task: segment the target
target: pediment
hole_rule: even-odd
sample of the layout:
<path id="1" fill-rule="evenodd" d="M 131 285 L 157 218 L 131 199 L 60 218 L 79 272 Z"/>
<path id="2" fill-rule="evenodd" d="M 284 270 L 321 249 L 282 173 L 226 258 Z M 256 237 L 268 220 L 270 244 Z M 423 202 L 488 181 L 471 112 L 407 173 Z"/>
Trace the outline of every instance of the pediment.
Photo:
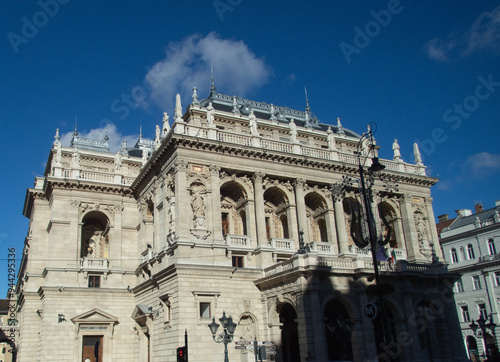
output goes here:
<path id="1" fill-rule="evenodd" d="M 147 306 L 148 305 L 144 305 L 138 304 L 140 305 L 136 305 L 131 317 L 132 319 L 137 320 L 145 316 L 148 316 L 153 314 L 152 308 Z"/>
<path id="2" fill-rule="evenodd" d="M 103 324 L 113 324 L 118 323 L 118 318 L 112 315 L 97 308 L 88 311 L 84 313 L 72 318 L 71 321 L 76 324 L 86 323 Z"/>

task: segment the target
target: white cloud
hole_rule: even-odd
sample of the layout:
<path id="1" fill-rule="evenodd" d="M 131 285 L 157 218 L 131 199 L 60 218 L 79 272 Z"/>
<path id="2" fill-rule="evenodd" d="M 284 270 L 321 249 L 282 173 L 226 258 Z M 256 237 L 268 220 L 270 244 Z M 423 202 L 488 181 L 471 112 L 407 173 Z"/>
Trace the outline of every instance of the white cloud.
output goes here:
<path id="1" fill-rule="evenodd" d="M 209 94 L 210 80 L 210 69 L 212 64 L 214 71 L 216 90 L 230 95 L 244 96 L 250 91 L 267 83 L 273 72 L 263 58 L 258 58 L 243 41 L 239 41 L 227 39 L 221 39 L 216 33 L 212 32 L 206 36 L 192 35 L 179 42 L 170 43 L 166 50 L 166 57 L 154 65 L 144 78 L 151 88 L 150 97 L 161 109 L 171 112 L 173 107 L 176 93 L 181 93 L 183 107 L 191 102 L 192 89 L 195 85 L 199 91 L 199 100 L 204 98 Z"/>
<path id="2" fill-rule="evenodd" d="M 500 154 L 491 154 L 487 152 L 482 152 L 471 156 L 468 158 L 463 168 L 467 170 L 473 175 L 479 177 L 483 176 L 488 175 L 492 172 L 499 171 L 500 169 Z"/>
<path id="3" fill-rule="evenodd" d="M 436 38 L 429 41 L 424 47 L 429 58 L 438 62 L 443 62 L 455 57 L 461 56 L 463 57 L 477 51 L 488 50 L 496 53 L 500 52 L 500 5 L 491 11 L 482 12 L 475 20 L 467 31 L 457 34 L 451 34 L 445 39 L 440 39 Z"/>
<path id="4" fill-rule="evenodd" d="M 105 127 L 93 129 L 86 133 L 79 132 L 78 137 L 85 138 L 97 140 L 103 140 L 107 134 L 109 138 L 109 147 L 111 152 L 115 152 L 121 148 L 121 144 L 123 140 L 127 140 L 127 147 L 131 147 L 134 146 L 138 139 L 138 135 L 122 135 L 117 129 L 113 123 L 109 123 L 104 126 Z M 63 146 L 70 146 L 70 143 L 73 136 L 73 131 L 69 132 L 61 135 L 61 142 Z"/>

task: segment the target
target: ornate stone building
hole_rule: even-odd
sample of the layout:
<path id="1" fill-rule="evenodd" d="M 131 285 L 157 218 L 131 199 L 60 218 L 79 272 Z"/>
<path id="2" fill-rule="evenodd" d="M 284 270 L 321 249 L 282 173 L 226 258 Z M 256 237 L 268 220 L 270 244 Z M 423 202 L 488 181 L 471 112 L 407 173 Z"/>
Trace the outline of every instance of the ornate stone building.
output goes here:
<path id="1" fill-rule="evenodd" d="M 435 227 L 429 188 L 438 180 L 427 176 L 416 149 L 416 166 L 402 161 L 396 141 L 393 160 L 380 160 L 386 167 L 382 179 L 374 178 L 372 207 L 380 241 L 396 260 L 378 262 L 382 280 L 396 287 L 392 293 L 384 295 L 385 341 L 381 332 L 381 313 L 372 320 L 364 316 L 365 306 L 378 301 L 364 289 L 373 283 L 374 266 L 370 250 L 363 248 L 362 213 L 358 185 L 352 182 L 358 175 L 358 161 L 378 155 L 375 141 L 342 127 L 339 119 L 332 125 L 320 123 L 306 106 L 306 112 L 219 94 L 213 85 L 209 97 L 199 102 L 195 91 L 184 115 L 178 95 L 172 122 L 165 112 L 162 127 L 157 126 L 155 142 L 140 138 L 136 146 L 110 153 L 106 142 L 79 138 L 76 129 L 70 147 L 62 147 L 57 133 L 44 176 L 36 178 L 35 187 L 28 189 L 23 213 L 30 221 L 20 270 L 17 292 L 20 326 L 19 361 L 161 361 L 176 361 L 176 348 L 183 345 L 186 329 L 189 337 L 189 357 L 191 361 L 221 361 L 224 346 L 214 343 L 207 325 L 225 311 L 237 324 L 235 341 L 275 341 L 277 361 L 390 361 L 464 361 L 465 355 L 455 342 L 461 339 L 451 288 L 455 278 L 443 264 Z M 230 361 L 255 361 L 251 350 L 235 349 L 233 342 L 229 346 Z"/>

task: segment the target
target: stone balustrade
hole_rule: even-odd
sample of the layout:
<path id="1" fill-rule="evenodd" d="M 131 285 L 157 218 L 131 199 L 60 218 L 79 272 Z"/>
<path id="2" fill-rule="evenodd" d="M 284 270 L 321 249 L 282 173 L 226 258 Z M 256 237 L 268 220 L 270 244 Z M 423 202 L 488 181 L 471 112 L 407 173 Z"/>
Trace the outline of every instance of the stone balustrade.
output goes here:
<path id="1" fill-rule="evenodd" d="M 109 260 L 105 258 L 99 258 L 85 257 L 80 260 L 80 267 L 85 270 L 98 271 L 107 271 L 109 267 Z"/>
<path id="2" fill-rule="evenodd" d="M 231 247 L 250 248 L 251 248 L 251 245 L 250 236 L 244 235 L 225 234 L 226 245 L 227 245 Z"/>

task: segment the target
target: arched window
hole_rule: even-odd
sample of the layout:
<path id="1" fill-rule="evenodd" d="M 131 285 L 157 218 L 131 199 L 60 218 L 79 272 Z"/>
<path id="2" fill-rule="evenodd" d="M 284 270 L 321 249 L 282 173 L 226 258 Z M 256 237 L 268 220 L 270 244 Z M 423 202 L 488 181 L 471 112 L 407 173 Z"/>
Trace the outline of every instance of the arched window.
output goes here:
<path id="1" fill-rule="evenodd" d="M 488 246 L 489 254 L 491 255 L 495 255 L 496 253 L 496 248 L 494 243 L 494 239 L 489 239 L 488 242 Z"/>
<path id="2" fill-rule="evenodd" d="M 454 248 L 452 248 L 451 251 L 451 259 L 452 263 L 457 263 L 458 261 L 458 257 L 457 250 Z"/>
<path id="3" fill-rule="evenodd" d="M 301 362 L 300 355 L 297 322 L 296 323 L 297 315 L 295 310 L 290 304 L 286 303 L 281 307 L 279 314 L 279 320 L 282 324 L 281 331 L 281 336 L 282 340 L 281 342 L 282 356 L 281 360 L 284 362 Z"/>
<path id="4" fill-rule="evenodd" d="M 109 258 L 109 231 L 110 225 L 109 220 L 104 213 L 97 211 L 91 211 L 84 216 L 82 220 L 81 246 L 80 257 L 97 258 Z"/>
<path id="5" fill-rule="evenodd" d="M 471 260 L 475 258 L 473 246 L 472 244 L 468 244 L 467 247 L 468 259 Z"/>

